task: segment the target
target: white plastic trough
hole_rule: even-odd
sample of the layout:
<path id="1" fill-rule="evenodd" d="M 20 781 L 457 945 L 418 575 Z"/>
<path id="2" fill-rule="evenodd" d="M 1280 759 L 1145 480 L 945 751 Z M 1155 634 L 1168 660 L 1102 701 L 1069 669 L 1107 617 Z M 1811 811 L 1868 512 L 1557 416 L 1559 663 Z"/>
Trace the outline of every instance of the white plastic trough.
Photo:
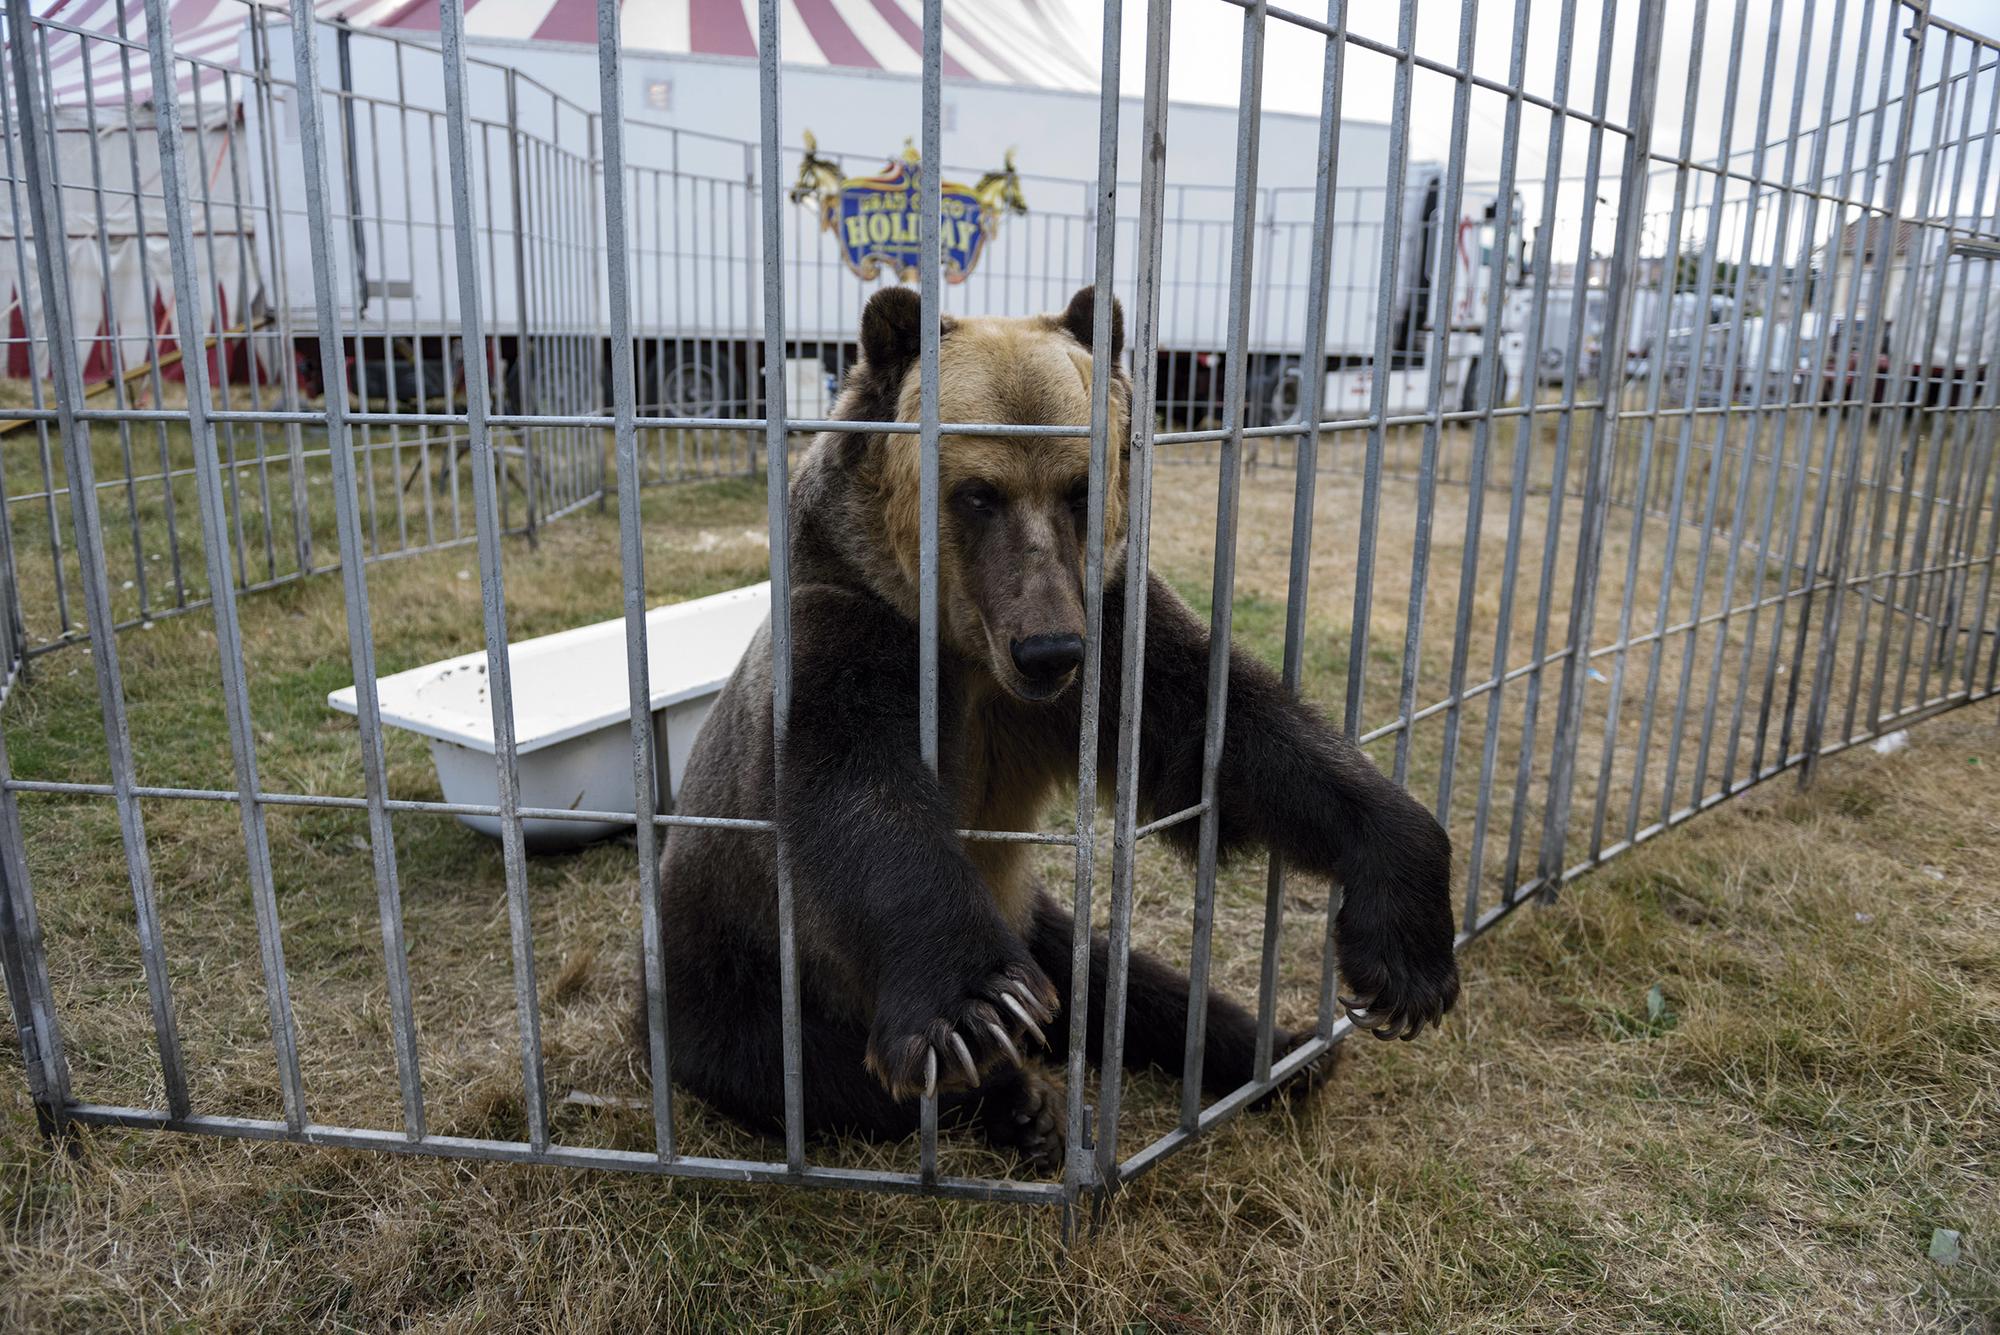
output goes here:
<path id="1" fill-rule="evenodd" d="M 619 618 L 512 644 L 509 651 L 519 766 L 519 802 L 523 807 L 624 812 L 634 807 L 624 620 Z M 668 787 L 657 801 L 658 810 L 669 810 L 698 730 L 768 612 L 770 585 L 766 583 L 651 610 L 646 619 L 655 746 Z M 446 802 L 495 805 L 499 797 L 485 652 L 479 651 L 378 679 L 381 721 L 427 737 L 443 796 Z M 523 821 L 526 843 L 537 852 L 567 848 L 609 836 L 624 827 L 608 822 L 529 819 Z M 328 706 L 351 715 L 358 710 L 353 686 L 329 694 Z M 462 822 L 494 838 L 500 837 L 497 818 L 460 814 Z"/>

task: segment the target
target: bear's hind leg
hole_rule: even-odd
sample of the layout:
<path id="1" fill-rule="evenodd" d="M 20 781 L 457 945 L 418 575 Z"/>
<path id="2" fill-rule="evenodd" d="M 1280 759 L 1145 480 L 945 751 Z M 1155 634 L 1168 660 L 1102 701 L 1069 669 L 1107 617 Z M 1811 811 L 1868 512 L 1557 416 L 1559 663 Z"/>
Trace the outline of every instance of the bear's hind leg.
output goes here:
<path id="1" fill-rule="evenodd" d="M 954 1120 L 975 1116 L 988 1143 L 997 1149 L 1014 1151 L 1032 1168 L 1044 1174 L 1056 1173 L 1062 1167 L 1067 1113 L 1063 1084 L 1032 1063 L 1025 1066 L 1007 1066 L 994 1070 L 972 1096 L 955 1096 L 958 1106 L 950 1109 Z M 947 1117 L 946 1108 L 940 1108 L 941 1121 Z"/>
<path id="2" fill-rule="evenodd" d="M 709 968 L 697 979 L 681 973 L 682 986 L 670 988 L 672 1054 L 675 1084 L 755 1131 L 781 1136 L 784 1128 L 783 1034 L 774 963 L 767 979 L 759 969 Z M 895 1101 L 864 1063 L 868 1034 L 860 1026 L 841 1023 L 817 1013 L 809 998 L 802 998 L 801 1032 L 804 1115 L 808 1135 L 844 1134 L 889 1141 L 913 1135 L 920 1127 L 917 1101 Z M 976 1091 L 945 1091 L 940 1098 L 940 1123 L 948 1127 L 977 1127 L 994 1147 L 1017 1152 L 1034 1167 L 1049 1172 L 1062 1161 L 1064 1106 L 1062 1085 L 1038 1069 L 1001 1065 L 989 1070 Z"/>
<path id="3" fill-rule="evenodd" d="M 784 1040 L 776 962 L 716 955 L 702 965 L 685 956 L 670 965 L 668 1002 L 674 1084 L 758 1132 L 784 1134 Z M 864 1066 L 866 1029 L 823 1016 L 809 996 L 801 996 L 801 1043 L 804 1113 L 808 1135 L 851 1134 L 880 1140 L 908 1135 L 917 1128 L 917 1107 L 896 1102 Z"/>
<path id="4" fill-rule="evenodd" d="M 1183 1076 L 1190 982 L 1187 974 L 1140 950 L 1129 955 L 1123 1063 L 1128 1069 L 1155 1068 L 1177 1078 Z M 1255 1077 L 1256 1016 L 1230 998 L 1211 990 L 1207 999 L 1201 1084 L 1211 1097 L 1229 1093 Z M 1038 894 L 1030 936 L 1031 951 L 1057 988 L 1066 1012 L 1071 1000 L 1072 915 L 1044 891 Z M 1092 933 L 1087 1056 L 1093 1065 L 1101 1065 L 1102 1020 L 1110 950 L 1106 934 Z M 1048 1031 L 1057 1060 L 1067 1051 L 1068 1020 L 1065 1014 Z M 1274 1034 L 1274 1052 L 1283 1055 L 1302 1037 L 1279 1026 Z M 1311 1078 L 1316 1079 L 1325 1072 L 1316 1068 Z"/>

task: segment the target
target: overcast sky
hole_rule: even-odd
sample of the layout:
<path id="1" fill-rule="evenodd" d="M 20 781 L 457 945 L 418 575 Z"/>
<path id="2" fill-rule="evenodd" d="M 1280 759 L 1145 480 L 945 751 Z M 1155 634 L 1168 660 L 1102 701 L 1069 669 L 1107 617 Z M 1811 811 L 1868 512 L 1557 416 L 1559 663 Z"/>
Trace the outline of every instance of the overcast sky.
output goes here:
<path id="1" fill-rule="evenodd" d="M 1864 51 L 1868 57 L 1864 105 L 1872 105 L 1881 67 L 1878 54 L 1889 40 L 1889 0 L 1875 0 L 1871 34 L 1859 33 L 1865 0 L 1847 0 L 1839 34 L 1833 20 L 1841 0 L 1811 0 L 1811 26 L 1804 24 L 1808 0 L 1784 0 L 1770 90 L 1770 139 L 1785 133 L 1802 42 L 1806 47 L 1806 126 L 1816 123 L 1829 69 L 1835 76 L 1836 115 L 1844 115 Z M 1173 9 L 1169 89 L 1174 100 L 1236 105 L 1245 11 L 1223 0 L 1181 0 Z M 1474 70 L 1484 77 L 1506 80 L 1513 43 L 1515 0 L 1419 0 L 1415 44 L 1420 56 L 1456 64 L 1461 7 L 1477 10 Z M 1265 44 L 1264 99 L 1268 108 L 1316 115 L 1321 103 L 1325 38 L 1291 24 L 1270 20 Z M 1720 146 L 1735 5 L 1728 0 L 1708 0 L 1693 146 L 1697 157 L 1712 157 Z M 1664 150 L 1679 140 L 1698 0 L 1668 0 L 1654 143 Z M 1747 3 L 1732 150 L 1748 152 L 1763 97 L 1773 5 Z M 1419 70 L 1414 77 L 1409 125 L 1413 158 L 1443 160 L 1449 156 L 1453 84 L 1446 76 Z M 1386 121 L 1393 102 L 1395 63 L 1376 53 L 1350 45 L 1345 67 L 1344 115 Z M 1498 93 L 1474 90 L 1468 116 L 1467 169 L 1473 178 L 1498 175 L 1506 100 Z M 1595 93 L 1605 4 L 1581 0 L 1574 4 L 1570 103 L 1588 107 Z M 1527 88 L 1545 97 L 1553 93 L 1563 0 L 1537 0 L 1529 5 Z M 1638 3 L 1619 0 L 1605 100 L 1612 120 L 1622 120 L 1628 104 Z M 1133 96 L 1143 93 L 1146 5 L 1133 0 L 1125 5 L 1121 84 Z M 2000 0 L 1934 0 L 1932 11 L 1942 18 L 2000 37 Z M 1398 5 L 1382 2 L 1349 5 L 1355 35 L 1394 44 Z M 1088 0 L 1065 0 L 1093 54 L 1101 42 L 1101 7 Z M 1523 121 L 1523 153 L 1535 157 L 1547 139 L 1547 121 L 1530 108 Z M 1566 168 L 1582 171 L 1588 128 L 1572 123 Z M 1943 51 L 1935 38 L 1925 65 L 1933 79 Z M 1293 0 L 1294 11 L 1323 17 L 1325 5 Z M 1970 49 L 1960 43 L 1960 69 Z M 1974 117 L 1983 130 L 1985 106 Z"/>
<path id="2" fill-rule="evenodd" d="M 1231 106 L 1236 104 L 1244 13 L 1226 0 L 1181 0 L 1173 9 L 1170 78 L 1173 98 Z M 1274 109 L 1310 113 L 1319 109 L 1325 39 L 1284 22 L 1270 21 L 1265 54 L 1265 100 Z M 1505 78 L 1516 11 L 1513 0 L 1469 0 L 1478 13 L 1475 70 L 1482 75 Z M 1347 69 L 1349 114 L 1385 119 L 1393 87 L 1393 64 L 1385 58 L 1354 49 Z M 1528 86 L 1546 93 L 1553 77 L 1562 0 L 1541 0 L 1530 5 Z M 1417 51 L 1426 57 L 1455 64 L 1461 0 L 1422 0 L 1417 6 Z M 1663 65 L 1662 110 L 1668 110 L 1673 80 L 1685 76 L 1697 0 L 1665 0 L 1669 5 Z M 1573 100 L 1587 100 L 1605 4 L 1584 0 L 1575 4 Z M 1146 5 L 1139 0 L 1124 4 L 1123 87 L 1132 96 L 1142 93 Z M 1933 14 L 2000 39 L 2000 0 L 1932 0 Z M 1397 5 L 1380 1 L 1349 6 L 1353 33 L 1380 41 L 1396 41 Z M 1735 8 L 1726 0 L 1709 2 L 1707 73 L 1721 74 Z M 1762 62 L 1771 5 L 1762 0 L 1747 7 L 1745 63 Z M 1787 0 L 1781 26 L 1780 66 L 1792 64 L 1802 34 L 1805 0 Z M 1094 55 L 1102 42 L 1102 7 L 1091 0 L 1064 0 Z M 1421 107 L 1411 126 L 1425 152 L 1441 157 L 1448 143 L 1448 117 L 1423 117 Z M 1812 24 L 1813 54 L 1823 64 L 1836 0 L 1816 0 Z M 1632 32 L 1640 6 L 1633 0 L 1613 4 L 1626 30 L 1618 34 L 1614 70 L 1621 56 L 1629 70 Z M 1848 0 L 1846 53 L 1851 59 L 1863 0 Z M 1310 0 L 1296 0 L 1286 8 L 1322 19 L 1327 8 Z M 1435 89 L 1449 112 L 1449 84 L 1439 79 Z M 1622 100 L 1630 89 L 1614 78 L 1614 100 Z M 1877 1 L 1878 20 L 1887 10 Z M 1877 21 L 1877 39 L 1887 25 Z"/>
<path id="3" fill-rule="evenodd" d="M 1738 170 L 1751 171 L 1762 119 L 1766 180 L 1780 174 L 1796 93 L 1802 128 L 1818 125 L 1830 90 L 1835 123 L 1845 121 L 1860 75 L 1863 111 L 1879 104 L 1883 50 L 1898 50 L 1908 10 L 1892 0 L 1669 0 L 1659 67 L 1654 150 L 1667 154 L 1685 143 L 1695 161 L 1715 159 L 1727 147 Z M 1236 105 L 1245 11 L 1224 0 L 1180 0 L 1173 12 L 1169 77 L 1172 100 Z M 1605 9 L 1616 13 L 1603 88 L 1607 118 L 1617 124 L 1627 117 L 1639 3 L 1573 0 L 1569 104 L 1588 109 L 1598 92 Z M 1476 10 L 1473 69 L 1480 76 L 1506 81 L 1514 42 L 1516 0 L 1419 0 L 1415 36 L 1419 56 L 1456 65 L 1461 10 Z M 1263 98 L 1268 109 L 1317 114 L 1321 102 L 1326 42 L 1320 34 L 1273 19 L 1266 30 Z M 1547 170 L 1548 115 L 1530 106 L 1523 111 L 1517 169 L 1528 209 L 1538 207 L 1540 182 L 1550 175 L 1570 179 L 1562 210 L 1578 208 L 1590 149 L 1589 126 L 1573 118 L 1566 127 L 1560 172 Z M 1413 77 L 1408 125 L 1412 161 L 1450 158 L 1454 80 L 1419 69 Z M 1351 119 L 1390 120 L 1395 88 L 1395 61 L 1352 44 L 1345 61 L 1343 115 Z M 1465 161 L 1469 181 L 1496 180 L 1501 168 L 1507 98 L 1476 88 L 1469 99 Z M 1553 98 L 1564 0 L 1520 0 L 1529 7 L 1525 84 L 1531 93 Z M 1146 4 L 1130 0 L 1125 6 L 1120 83 L 1130 96 L 1143 93 Z M 1933 0 L 1934 15 L 2000 37 L 2000 0 Z M 1380 1 L 1349 6 L 1354 33 L 1384 43 L 1397 42 L 1398 5 Z M 1983 144 L 1999 76 L 1989 52 L 1972 87 L 1972 141 Z M 1065 0 L 1082 41 L 1094 54 L 1102 42 L 1102 10 L 1088 0 Z M 1919 99 L 1912 146 L 1930 143 L 1936 112 L 1935 92 Z M 1961 76 L 1945 109 L 1948 140 L 1960 135 L 1966 82 Z M 1924 61 L 1924 86 L 1936 84 L 1945 56 L 1943 36 L 1934 33 Z M 1827 176 L 1840 171 L 1846 134 L 1838 128 L 1826 137 Z M 1971 209 L 1979 154 L 1973 151 L 1957 200 L 1960 211 Z M 1614 199 L 1619 140 L 1608 137 L 1601 166 L 1615 182 L 1600 191 Z M 1685 114 L 1697 33 L 1702 40 L 1692 122 Z M 1806 136 L 1789 179 L 1801 183 L 1809 173 L 1812 138 Z M 1731 116 L 1731 55 L 1739 6 L 1744 16 Z M 1959 41 L 1951 53 L 1953 71 L 1962 76 L 1974 59 L 1971 44 Z M 1900 51 L 1889 71 L 1891 97 L 1901 92 L 1904 66 Z M 1325 0 L 1292 0 L 1295 11 L 1324 16 Z M 1858 148 L 1865 149 L 1876 118 L 1863 115 Z M 1995 210 L 2000 174 L 1996 169 L 1986 208 Z M 1864 9 L 1871 10 L 1869 32 L 1860 31 Z"/>

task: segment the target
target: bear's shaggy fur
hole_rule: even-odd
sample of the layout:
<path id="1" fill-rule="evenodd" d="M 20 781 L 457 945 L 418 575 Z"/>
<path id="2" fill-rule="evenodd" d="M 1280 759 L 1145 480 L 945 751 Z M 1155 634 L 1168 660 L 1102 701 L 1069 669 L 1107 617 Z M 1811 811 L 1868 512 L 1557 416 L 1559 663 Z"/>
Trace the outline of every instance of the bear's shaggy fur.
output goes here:
<path id="1" fill-rule="evenodd" d="M 1088 439 L 945 435 L 940 452 L 940 764 L 935 778 L 920 755 L 918 708 L 919 449 L 915 435 L 824 433 L 801 462 L 792 492 L 792 688 L 782 773 L 774 761 L 771 635 L 761 629 L 706 724 L 685 770 L 682 814 L 773 819 L 783 833 L 796 912 L 807 1129 L 894 1137 L 916 1128 L 918 1092 L 935 1079 L 947 1120 L 970 1120 L 1046 1168 L 1061 1152 L 1060 1088 L 1037 1063 L 1030 1035 L 1065 1054 L 1073 920 L 1032 876 L 1023 844 L 960 839 L 957 829 L 1031 829 L 1077 773 Z M 1341 967 L 1372 1027 L 1406 1037 L 1440 1018 L 1456 998 L 1448 839 L 1433 817 L 1255 659 L 1232 652 L 1218 798 L 1219 853 L 1269 846 L 1301 873 L 1338 879 L 1347 892 L 1336 925 Z M 766 1130 L 783 1125 L 776 851 L 770 837 L 676 825 L 665 847 L 660 914 L 674 1080 L 736 1118 Z M 1083 289 L 1060 316 L 943 321 L 940 396 L 943 422 L 1074 423 L 1090 420 L 1092 291 Z M 1199 803 L 1209 654 L 1208 629 L 1156 578 L 1147 583 L 1139 773 L 1143 811 L 1170 813 Z M 861 353 L 834 412 L 849 421 L 917 420 L 920 307 L 911 291 L 879 291 L 864 310 Z M 1123 491 L 1131 386 L 1114 362 L 1110 395 L 1116 450 L 1107 484 L 1099 773 L 1114 773 L 1125 614 Z M 1128 975 L 1125 1061 L 1180 1075 L 1190 1012 L 1187 976 L 1135 951 Z M 1219 1095 L 1253 1078 L 1255 1021 L 1239 1004 L 1208 994 L 1201 1084 Z M 1109 951 L 1101 934 L 1092 944 L 1090 1013 L 1101 1017 Z M 1192 857 L 1200 823 L 1186 820 L 1161 835 Z"/>

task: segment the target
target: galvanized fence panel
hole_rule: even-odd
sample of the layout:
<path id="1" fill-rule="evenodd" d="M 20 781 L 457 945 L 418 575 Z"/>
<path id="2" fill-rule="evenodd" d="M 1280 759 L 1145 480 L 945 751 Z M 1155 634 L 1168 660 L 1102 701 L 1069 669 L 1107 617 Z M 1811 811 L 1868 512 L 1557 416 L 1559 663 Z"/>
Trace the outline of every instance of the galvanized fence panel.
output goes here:
<path id="1" fill-rule="evenodd" d="M 759 141 L 749 144 L 625 112 L 616 0 L 598 0 L 598 105 L 586 107 L 467 46 L 462 5 L 444 4 L 437 46 L 250 7 L 236 57 L 176 50 L 165 0 L 89 31 L 9 0 L 0 111 L 18 298 L 4 339 L 16 422 L 0 440 L 0 650 L 8 666 L 87 638 L 104 738 L 96 781 L 16 774 L 0 726 L 0 963 L 32 1095 L 43 1119 L 476 1158 L 1060 1204 L 1096 1201 L 1250 1105 L 1353 1031 L 1338 990 L 1338 887 L 1314 905 L 1272 857 L 1242 942 L 1218 941 L 1220 776 L 1231 643 L 1282 604 L 1281 681 L 1316 701 L 1449 826 L 1459 850 L 1461 948 L 1530 900 L 1756 784 L 1996 690 L 2000 261 L 2000 47 L 1905 0 L 1606 6 L 1461 0 L 1439 29 L 1436 7 L 1402 0 L 1392 23 L 1333 0 L 1324 20 L 1256 0 L 1222 0 L 1242 13 L 1233 184 L 1172 182 L 1163 148 L 1121 183 L 1120 132 L 1169 141 L 1171 0 L 1147 4 L 1141 102 L 1120 102 L 1121 13 L 1106 9 L 1094 180 L 1030 179 L 1038 198 L 962 285 L 942 281 L 940 171 L 923 172 L 919 414 L 907 424 L 829 421 L 865 297 L 788 194 L 781 0 L 760 0 Z M 763 474 L 770 542 L 772 675 L 779 765 L 793 698 L 790 557 L 791 452 L 815 431 L 880 433 L 921 456 L 918 731 L 925 763 L 939 765 L 939 455 L 951 435 L 1089 437 L 1085 644 L 1077 791 L 1110 796 L 1045 829 L 959 832 L 1046 846 L 1070 860 L 1074 976 L 1087 976 L 1100 860 L 1109 865 L 1107 1006 L 1068 1015 L 1067 1160 L 1058 1180 L 954 1175 L 940 1166 L 935 1097 L 904 1168 L 851 1168 L 806 1138 L 799 933 L 784 830 L 761 818 L 660 813 L 646 623 L 645 484 Z M 675 1116 L 658 896 L 662 831 L 682 823 L 774 842 L 785 1125 L 781 1157 L 694 1154 Z M 523 806 L 509 653 L 508 538 L 604 500 L 615 468 L 634 814 Z M 552 1124 L 525 819 L 632 824 L 642 906 L 646 1148 L 567 1143 Z M 399 856 L 442 814 L 499 822 L 521 1136 L 456 1136 L 431 1126 Z M 400 1118 L 351 1127 L 312 1116 L 274 886 L 271 814 L 320 810 L 364 819 Z M 457 804 L 398 793 L 385 751 L 368 562 L 474 546 L 498 800 Z M 111 804 L 136 934 L 161 1097 L 146 1106 L 95 1102 L 68 1057 L 21 803 Z M 189 1084 L 152 844 L 187 802 L 235 805 L 280 1116 L 214 1111 Z M 1109 376 L 1093 378 L 1090 422 L 1031 425 L 940 420 L 941 317 L 1051 310 L 1085 281 L 1129 299 L 1134 399 L 1124 545 L 1106 540 L 1112 450 Z M 338 569 L 357 702 L 360 793 L 274 790 L 262 773 L 237 596 Z M 135 760 L 118 631 L 198 608 L 212 616 L 231 787 L 147 786 Z M 1119 1067 L 1146 841 L 1186 821 L 1199 832 L 1180 923 L 1191 988 L 1184 1085 L 1174 1101 L 1136 1094 Z M 1207 606 L 1211 639 L 1200 800 L 1184 811 L 1147 813 L 1139 787 L 1146 574 L 1161 568 Z M 1324 50 L 1313 185 L 1259 182 L 1266 44 L 1277 34 Z M 1203 1099 L 1204 997 L 1224 949 L 1256 961 L 1256 1072 L 1239 1090 Z M 943 0 L 925 2 L 916 108 L 924 163 L 945 163 Z M 1357 76 L 1390 89 L 1382 158 L 1344 152 Z M 1120 697 L 1100 701 L 1106 572 L 1125 577 Z M 75 105 L 54 96 L 50 53 L 71 44 L 104 73 Z M 1440 164 L 1412 163 L 1422 107 L 1447 107 Z M 1244 544 L 1282 549 L 1283 598 L 1238 564 Z M 1500 127 L 1497 161 L 1471 173 L 1473 121 Z M 1312 1013 L 1303 1042 L 1276 1050 L 1280 1011 Z M 1116 707 L 1118 745 L 1100 774 L 1098 711 Z M 1097 302 L 1091 349 L 1110 360 L 1111 303 Z M 141 106 L 138 66 L 169 97 Z M 110 282 L 131 242 L 130 293 Z M 1097 1025 L 1105 1070 L 1084 1060 Z"/>
<path id="2" fill-rule="evenodd" d="M 342 189 L 332 200 L 340 341 L 322 355 L 306 334 L 313 320 L 300 154 L 301 101 L 287 26 L 269 7 L 228 2 L 245 10 L 239 51 L 168 55 L 165 69 L 183 91 L 177 119 L 183 154 L 195 164 L 188 195 L 196 285 L 182 298 L 166 272 L 163 115 L 145 95 L 151 53 L 138 7 L 115 6 L 116 27 L 84 29 L 52 16 L 31 18 L 29 87 L 47 104 L 49 69 L 67 54 L 98 70 L 69 100 L 44 106 L 44 158 L 70 266 L 88 269 L 72 293 L 84 414 L 103 412 L 118 445 L 95 463 L 99 502 L 115 507 L 118 534 L 109 550 L 113 623 L 119 630 L 211 605 L 215 589 L 184 545 L 199 483 L 188 432 L 188 365 L 206 359 L 225 483 L 231 582 L 240 591 L 263 590 L 333 569 L 338 560 L 324 398 L 342 380 L 356 404 L 366 560 L 390 559 L 472 541 L 470 450 L 462 405 L 466 344 L 459 331 L 446 253 L 444 112 L 415 67 L 436 57 L 417 44 L 316 22 L 317 54 L 338 73 L 319 93 Z M 480 76 L 509 88 L 508 116 L 475 118 L 481 214 L 472 223 L 489 260 L 484 280 L 514 318 L 483 347 L 515 406 L 546 415 L 595 415 L 600 397 L 597 216 L 588 203 L 597 116 L 501 67 L 478 65 Z M 19 405 L 8 419 L 7 531 L 25 545 L 10 584 L 25 654 L 35 655 L 89 636 L 75 605 L 79 557 L 62 516 L 71 484 L 53 426 L 48 312 L 33 277 L 38 256 L 24 172 L 20 88 L 10 84 L 4 104 L 13 320 L 1 344 Z M 583 427 L 534 424 L 504 430 L 503 526 L 521 533 L 604 495 L 604 462 L 596 435 Z"/>

